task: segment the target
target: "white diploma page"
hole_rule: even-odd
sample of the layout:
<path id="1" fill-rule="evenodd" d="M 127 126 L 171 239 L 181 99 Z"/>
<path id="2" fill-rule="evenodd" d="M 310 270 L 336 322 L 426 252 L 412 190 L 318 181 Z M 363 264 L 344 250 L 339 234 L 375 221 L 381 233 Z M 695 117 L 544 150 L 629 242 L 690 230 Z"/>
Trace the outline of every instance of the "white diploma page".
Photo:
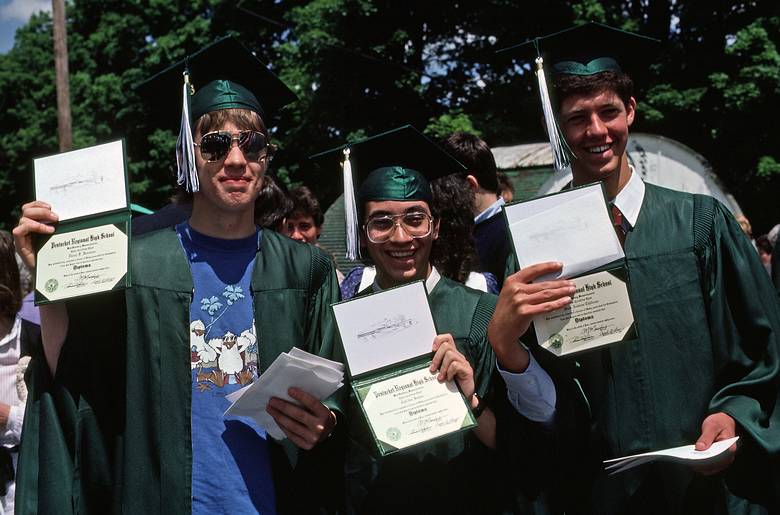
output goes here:
<path id="1" fill-rule="evenodd" d="M 723 453 L 739 439 L 739 436 L 713 443 L 707 450 L 697 451 L 694 445 L 688 445 L 614 459 L 604 460 L 605 468 L 611 475 L 619 473 L 651 461 L 670 461 L 688 465 L 697 465 L 714 464 L 724 458 Z"/>
<path id="2" fill-rule="evenodd" d="M 378 442 L 384 445 L 379 449 L 401 449 L 474 425 L 469 410 L 455 384 L 451 381 L 440 383 L 437 379 L 437 373 L 432 373 L 426 367 L 412 372 L 387 379 L 371 384 L 366 392 L 359 394 L 363 401 L 363 408 Z"/>
<path id="3" fill-rule="evenodd" d="M 624 269 L 618 269 L 621 273 L 605 271 L 574 278 L 575 290 L 571 303 L 564 308 L 535 316 L 533 320 L 537 340 L 541 346 L 559 356 L 584 351 L 635 337 L 634 319 L 626 282 L 621 277 L 625 277 Z"/>
<path id="4" fill-rule="evenodd" d="M 127 190 L 123 141 L 116 141 L 46 157 L 34 159 L 35 191 L 36 199 L 49 203 L 61 222 L 104 213 L 128 209 Z"/>
<path id="5" fill-rule="evenodd" d="M 557 276 L 548 275 L 538 278 L 537 282 L 559 277 L 568 279 L 623 258 L 624 254 L 611 221 L 601 184 L 599 183 L 535 199 L 505 206 L 505 213 L 520 269 L 539 263 L 551 261 L 563 263 L 563 271 Z"/>
<path id="6" fill-rule="evenodd" d="M 70 232 L 56 233 L 48 238 L 38 252 L 36 267 L 36 289 L 47 301 L 55 301 L 112 290 L 126 277 L 128 256 L 128 235 L 114 225 L 109 224 Z"/>
<path id="7" fill-rule="evenodd" d="M 424 355 L 431 352 L 433 342 L 437 334 L 423 281 L 417 281 L 403 286 L 332 305 L 351 376 L 355 376 Z"/>

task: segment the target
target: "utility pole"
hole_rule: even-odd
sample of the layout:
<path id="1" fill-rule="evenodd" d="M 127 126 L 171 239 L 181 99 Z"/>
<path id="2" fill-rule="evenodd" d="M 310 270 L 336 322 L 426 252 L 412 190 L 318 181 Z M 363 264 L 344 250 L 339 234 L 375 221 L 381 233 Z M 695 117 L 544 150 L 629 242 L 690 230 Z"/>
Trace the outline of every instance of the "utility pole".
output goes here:
<path id="1" fill-rule="evenodd" d="M 59 148 L 61 152 L 70 150 L 72 146 L 71 113 L 70 104 L 67 35 L 65 19 L 65 7 L 64 0 L 52 0 L 53 28 L 54 51 L 56 75 L 57 109 Z"/>

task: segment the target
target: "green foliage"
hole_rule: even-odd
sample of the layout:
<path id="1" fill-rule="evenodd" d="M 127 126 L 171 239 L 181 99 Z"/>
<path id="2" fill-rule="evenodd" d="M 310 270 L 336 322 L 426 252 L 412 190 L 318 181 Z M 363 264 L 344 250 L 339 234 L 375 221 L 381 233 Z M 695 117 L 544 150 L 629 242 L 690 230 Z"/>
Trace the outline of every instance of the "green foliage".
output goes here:
<path id="1" fill-rule="evenodd" d="M 454 132 L 460 131 L 474 134 L 478 136 L 482 136 L 481 132 L 475 128 L 471 118 L 460 110 L 456 109 L 450 113 L 447 113 L 435 118 L 431 118 L 426 128 L 424 129 L 424 133 L 436 141 L 443 139 Z"/>
<path id="2" fill-rule="evenodd" d="M 780 139 L 778 95 L 780 91 L 780 22 L 774 0 L 695 2 L 676 0 L 550 0 L 531 9 L 527 3 L 492 0 L 477 2 L 370 0 L 191 0 L 73 0 L 67 7 L 74 145 L 78 147 L 120 138 L 126 139 L 133 201 L 157 209 L 171 196 L 175 121 L 161 113 L 147 112 L 132 86 L 216 37 L 236 33 L 298 93 L 300 100 L 272 122 L 272 139 L 280 147 L 272 166 L 280 180 L 291 185 L 306 183 L 328 204 L 339 192 L 338 170 L 320 169 L 308 155 L 409 122 L 437 139 L 457 129 L 478 133 L 492 146 L 544 140 L 533 75 L 528 67 L 531 55 L 495 56 L 495 49 L 592 19 L 661 39 L 657 54 L 636 55 L 637 62 L 644 63 L 634 75 L 639 116 L 632 129 L 657 133 L 679 140 L 704 155 L 745 208 L 755 227 L 767 227 L 780 220 L 780 206 L 775 199 L 780 180 L 774 149 Z M 31 159 L 57 151 L 57 128 L 50 16 L 37 14 L 17 32 L 14 48 L 0 57 L 0 156 L 0 195 L 8 209 L 0 214 L 0 226 L 12 226 L 22 202 L 32 198 Z"/>
<path id="3" fill-rule="evenodd" d="M 780 176 L 780 163 L 771 156 L 761 156 L 759 159 L 756 172 L 756 175 L 761 178 L 768 179 Z"/>

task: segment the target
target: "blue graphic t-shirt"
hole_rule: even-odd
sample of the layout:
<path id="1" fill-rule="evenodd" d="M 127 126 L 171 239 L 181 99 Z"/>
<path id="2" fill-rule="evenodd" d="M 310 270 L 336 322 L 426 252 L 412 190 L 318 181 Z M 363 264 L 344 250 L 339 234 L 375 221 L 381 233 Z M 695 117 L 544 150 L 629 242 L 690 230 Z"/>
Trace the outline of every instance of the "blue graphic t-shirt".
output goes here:
<path id="1" fill-rule="evenodd" d="M 251 419 L 242 417 L 224 417 L 223 413 L 231 404 L 224 396 L 251 382 L 258 374 L 258 344 L 255 332 L 250 284 L 256 253 L 259 248 L 262 234 L 260 230 L 248 238 L 229 240 L 210 237 L 194 231 L 186 222 L 175 227 L 190 264 L 194 285 L 194 296 L 190 311 L 190 331 L 192 382 L 192 513 L 248 513 L 275 514 L 275 500 L 266 432 Z"/>

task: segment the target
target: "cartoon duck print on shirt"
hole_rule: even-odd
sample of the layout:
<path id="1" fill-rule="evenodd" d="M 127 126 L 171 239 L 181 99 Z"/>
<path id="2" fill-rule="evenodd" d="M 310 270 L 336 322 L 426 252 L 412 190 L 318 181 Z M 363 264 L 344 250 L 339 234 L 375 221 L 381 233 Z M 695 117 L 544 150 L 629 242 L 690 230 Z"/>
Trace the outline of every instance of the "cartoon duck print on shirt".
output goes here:
<path id="1" fill-rule="evenodd" d="M 198 319 L 191 322 L 190 328 L 191 358 L 191 369 L 196 370 L 195 378 L 198 390 L 202 392 L 215 388 L 221 388 L 229 384 L 245 385 L 252 381 L 257 374 L 257 345 L 254 320 L 251 327 L 239 331 L 230 326 L 233 319 L 231 311 L 251 309 L 251 302 L 246 299 L 241 287 L 237 285 L 227 285 L 222 293 L 223 300 L 216 296 L 200 299 L 200 309 L 207 321 Z M 220 336 L 210 337 L 216 332 L 220 332 Z"/>

